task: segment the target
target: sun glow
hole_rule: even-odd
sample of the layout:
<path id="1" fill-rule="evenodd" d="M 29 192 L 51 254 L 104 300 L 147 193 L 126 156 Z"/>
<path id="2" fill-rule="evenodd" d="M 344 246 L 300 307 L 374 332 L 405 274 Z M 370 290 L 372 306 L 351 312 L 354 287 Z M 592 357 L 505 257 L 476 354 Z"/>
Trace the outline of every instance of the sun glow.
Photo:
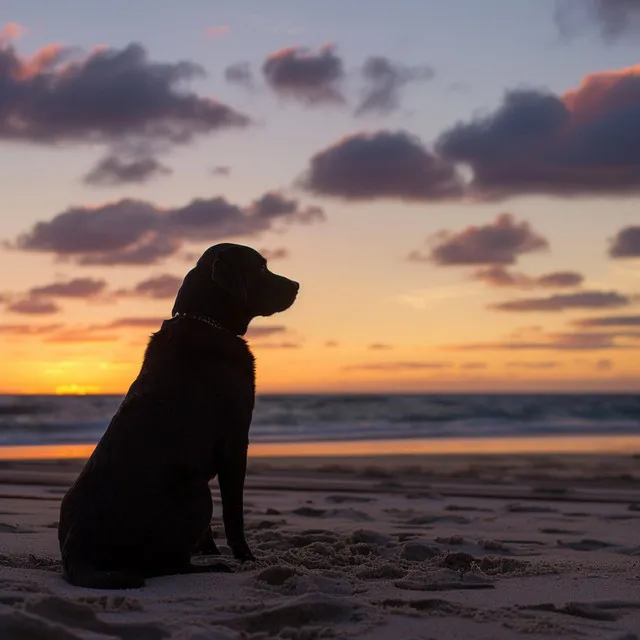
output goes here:
<path id="1" fill-rule="evenodd" d="M 101 388 L 97 385 L 89 385 L 67 384 L 62 384 L 56 386 L 56 395 L 80 395 L 97 394 L 101 393 Z"/>

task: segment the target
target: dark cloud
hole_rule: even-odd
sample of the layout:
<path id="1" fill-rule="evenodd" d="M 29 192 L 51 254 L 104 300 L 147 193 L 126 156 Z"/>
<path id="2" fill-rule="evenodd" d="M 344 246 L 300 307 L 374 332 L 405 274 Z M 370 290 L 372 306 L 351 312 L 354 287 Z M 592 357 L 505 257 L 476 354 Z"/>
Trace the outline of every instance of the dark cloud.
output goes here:
<path id="1" fill-rule="evenodd" d="M 28 59 L 20 57 L 12 47 L 0 44 L 0 138 L 48 144 L 71 142 L 103 143 L 110 146 L 122 141 L 145 141 L 157 144 L 185 144 L 195 136 L 230 127 L 242 127 L 249 124 L 248 118 L 223 104 L 184 89 L 187 81 L 204 75 L 204 70 L 192 62 L 162 63 L 150 61 L 144 48 L 134 43 L 123 49 L 98 48 L 79 60 L 71 50 L 54 45 L 42 49 Z"/>
<path id="2" fill-rule="evenodd" d="M 557 361 L 543 361 L 539 362 L 531 361 L 513 361 L 507 363 L 507 367 L 512 368 L 524 369 L 539 370 L 547 370 L 556 368 L 562 365 Z"/>
<path id="3" fill-rule="evenodd" d="M 594 25 L 604 40 L 610 43 L 624 36 L 637 35 L 640 30 L 640 2 L 636 0 L 556 0 L 555 21 L 562 36 L 568 38 L 575 36 L 586 30 Z"/>
<path id="4" fill-rule="evenodd" d="M 520 312 L 558 312 L 576 309 L 617 308 L 630 305 L 632 299 L 613 291 L 604 292 L 600 291 L 583 291 L 571 294 L 558 294 L 543 298 L 520 299 L 491 305 L 490 308 L 501 311 Z"/>
<path id="5" fill-rule="evenodd" d="M 620 230 L 613 240 L 609 249 L 609 255 L 614 258 L 627 258 L 640 257 L 640 226 L 630 226 Z"/>
<path id="6" fill-rule="evenodd" d="M 126 317 L 115 319 L 105 324 L 99 325 L 92 325 L 90 328 L 94 330 L 129 328 L 157 328 L 159 329 L 162 323 L 166 318 L 144 317 Z"/>
<path id="7" fill-rule="evenodd" d="M 339 344 L 337 341 L 333 340 L 329 340 L 324 343 L 324 346 L 328 348 L 335 348 L 339 346 Z"/>
<path id="8" fill-rule="evenodd" d="M 371 56 L 365 62 L 362 73 L 367 85 L 360 103 L 356 110 L 356 115 L 362 115 L 367 113 L 374 112 L 386 114 L 398 109 L 400 100 L 400 93 L 402 88 L 409 83 L 414 82 L 430 80 L 435 74 L 433 69 L 427 65 L 413 67 L 400 64 L 381 56 Z"/>
<path id="9" fill-rule="evenodd" d="M 181 240 L 174 237 L 167 237 L 157 232 L 150 232 L 142 237 L 135 243 L 122 249 L 105 252 L 84 253 L 80 255 L 73 255 L 62 253 L 57 254 L 58 258 L 63 260 L 73 258 L 78 264 L 87 266 L 144 265 L 155 264 L 177 253 L 182 244 Z"/>
<path id="10" fill-rule="evenodd" d="M 152 264 L 178 252 L 185 241 L 212 241 L 244 236 L 252 236 L 271 229 L 279 222 L 305 224 L 324 219 L 324 212 L 318 207 L 301 207 L 297 200 L 288 199 L 276 192 L 269 192 L 245 208 L 233 204 L 221 197 L 194 200 L 182 207 L 163 209 L 144 201 L 126 199 L 96 207 L 74 207 L 57 215 L 49 221 L 37 223 L 30 231 L 19 236 L 14 246 L 21 250 L 53 253 L 62 258 L 69 258 L 84 265 Z"/>
<path id="11" fill-rule="evenodd" d="M 507 93 L 500 107 L 492 113 L 465 123 L 459 123 L 441 135 L 436 144 L 436 150 L 445 160 L 466 165 L 474 172 L 470 191 L 483 197 L 503 197 L 520 194 L 552 194 L 570 196 L 601 194 L 630 194 L 640 192 L 640 65 L 616 71 L 606 71 L 586 76 L 579 87 L 560 96 L 537 90 L 514 90 Z"/>
<path id="12" fill-rule="evenodd" d="M 162 274 L 142 281 L 135 285 L 132 290 L 125 292 L 128 295 L 153 298 L 154 299 L 166 299 L 175 297 L 182 282 L 182 278 L 169 274 Z"/>
<path id="13" fill-rule="evenodd" d="M 252 347 L 258 350 L 265 349 L 298 349 L 302 347 L 299 344 L 291 342 L 282 342 L 278 343 L 255 343 Z"/>
<path id="14" fill-rule="evenodd" d="M 160 318 L 118 318 L 105 323 L 81 326 L 66 326 L 60 323 L 43 325 L 23 324 L 0 324 L 0 334 L 19 336 L 44 336 L 44 341 L 52 343 L 95 342 L 112 342 L 118 340 L 118 334 L 113 332 L 119 329 L 125 329 L 130 328 L 152 330 L 159 329 L 164 319 Z"/>
<path id="15" fill-rule="evenodd" d="M 30 324 L 0 324 L 0 334 L 8 335 L 21 336 L 39 335 L 48 333 L 57 330 L 63 326 L 60 324 L 36 325 Z"/>
<path id="16" fill-rule="evenodd" d="M 576 272 L 566 271 L 560 271 L 556 272 L 553 272 L 533 278 L 538 286 L 551 288 L 574 287 L 581 285 L 584 279 L 582 275 Z"/>
<path id="17" fill-rule="evenodd" d="M 105 334 L 96 333 L 92 330 L 78 329 L 68 329 L 48 336 L 44 338 L 44 342 L 51 343 L 93 343 L 114 342 L 118 340 L 118 336 Z"/>
<path id="18" fill-rule="evenodd" d="M 484 362 L 466 362 L 460 364 L 460 369 L 471 370 L 485 369 L 489 366 Z"/>
<path id="19" fill-rule="evenodd" d="M 106 281 L 90 278 L 77 278 L 64 282 L 59 282 L 32 288 L 29 291 L 29 296 L 36 297 L 90 298 L 98 295 L 104 292 L 106 285 Z"/>
<path id="20" fill-rule="evenodd" d="M 280 192 L 268 192 L 252 203 L 248 210 L 249 214 L 256 219 L 268 220 L 286 216 L 294 215 L 298 217 L 298 221 L 306 223 L 317 221 L 321 221 L 325 219 L 324 212 L 320 207 L 314 206 L 310 206 L 303 210 L 299 208 L 298 200 L 285 198 Z"/>
<path id="21" fill-rule="evenodd" d="M 231 65 L 226 68 L 224 73 L 226 81 L 232 84 L 236 84 L 248 88 L 252 88 L 254 85 L 254 77 L 249 62 L 240 62 Z"/>
<path id="22" fill-rule="evenodd" d="M 228 166 L 220 165 L 222 166 L 218 166 L 214 167 L 211 171 L 212 176 L 226 176 L 230 175 L 231 171 L 230 167 Z"/>
<path id="23" fill-rule="evenodd" d="M 426 150 L 418 139 L 405 132 L 380 131 L 372 134 L 362 133 L 349 136 L 313 156 L 307 174 L 299 181 L 302 187 L 317 194 L 335 196 L 350 200 L 369 200 L 379 198 L 390 198 L 419 201 L 440 200 L 459 197 L 462 193 L 462 184 L 453 167 L 449 164 L 441 161 Z"/>
<path id="24" fill-rule="evenodd" d="M 269 86 L 279 95 L 286 98 L 291 98 L 312 105 L 327 103 L 343 103 L 344 99 L 340 89 L 340 84 L 344 77 L 343 63 L 341 58 L 335 54 L 333 47 L 325 46 L 315 52 L 301 47 L 293 47 L 282 49 L 268 56 L 262 67 L 262 71 Z"/>
<path id="25" fill-rule="evenodd" d="M 143 184 L 154 178 L 171 174 L 172 170 L 153 157 L 146 157 L 136 158 L 129 161 L 115 156 L 106 156 L 82 179 L 85 183 L 94 186 L 115 186 L 134 183 Z"/>
<path id="26" fill-rule="evenodd" d="M 626 342 L 618 342 L 622 339 L 640 340 L 640 333 L 619 333 L 615 332 L 595 333 L 586 332 L 564 333 L 560 332 L 541 335 L 539 340 L 517 341 L 504 341 L 456 345 L 449 347 L 450 350 L 459 351 L 536 351 L 540 350 L 555 351 L 594 351 L 610 349 L 638 349 L 638 344 Z"/>
<path id="27" fill-rule="evenodd" d="M 401 371 L 424 370 L 439 370 L 454 366 L 449 362 L 384 362 L 382 363 L 370 363 L 358 365 L 350 365 L 342 367 L 342 371 L 384 371 L 388 372 Z"/>
<path id="28" fill-rule="evenodd" d="M 583 276 L 577 272 L 565 271 L 552 272 L 538 276 L 531 276 L 511 271 L 502 266 L 496 265 L 485 268 L 476 270 L 473 274 L 473 278 L 477 280 L 482 281 L 492 286 L 503 287 L 536 288 L 534 287 L 549 288 L 566 288 L 579 286 L 584 280 Z"/>
<path id="29" fill-rule="evenodd" d="M 370 350 L 388 350 L 393 349 L 392 345 L 387 344 L 383 343 L 373 343 L 368 346 L 369 351 Z"/>
<path id="30" fill-rule="evenodd" d="M 45 315 L 54 314 L 60 311 L 59 306 L 50 300 L 32 297 L 28 297 L 11 303 L 6 307 L 7 311 L 18 314 L 31 315 Z"/>
<path id="31" fill-rule="evenodd" d="M 254 340 L 279 334 L 284 333 L 288 330 L 284 325 L 272 325 L 270 326 L 256 326 L 250 327 L 245 336 L 248 339 Z"/>
<path id="32" fill-rule="evenodd" d="M 501 214 L 491 223 L 481 226 L 471 226 L 457 233 L 443 230 L 430 237 L 428 241 L 431 246 L 427 254 L 416 251 L 409 253 L 409 261 L 428 261 L 440 265 L 479 265 L 484 264 L 497 265 L 514 264 L 520 255 L 548 248 L 548 241 L 533 230 L 527 221 L 518 222 L 509 214 Z"/>
<path id="33" fill-rule="evenodd" d="M 573 322 L 574 325 L 585 328 L 592 327 L 615 327 L 636 326 L 640 326 L 640 315 L 632 315 L 630 316 L 609 316 L 579 319 Z"/>

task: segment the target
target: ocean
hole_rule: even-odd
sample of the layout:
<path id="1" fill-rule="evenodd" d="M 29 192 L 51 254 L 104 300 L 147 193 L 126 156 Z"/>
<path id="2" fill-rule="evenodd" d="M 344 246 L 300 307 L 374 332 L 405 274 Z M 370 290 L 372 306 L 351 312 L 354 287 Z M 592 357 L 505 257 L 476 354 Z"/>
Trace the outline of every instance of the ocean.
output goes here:
<path id="1" fill-rule="evenodd" d="M 577 394 L 573 395 L 529 394 L 524 395 L 488 394 L 460 394 L 408 395 L 378 394 L 374 395 L 262 395 L 257 398 L 251 433 L 251 442 L 272 443 L 337 442 L 382 440 L 574 436 L 640 435 L 640 394 Z M 6 396 L 0 396 L 0 446 L 94 444 L 100 439 L 123 396 L 100 395 L 84 396 Z"/>

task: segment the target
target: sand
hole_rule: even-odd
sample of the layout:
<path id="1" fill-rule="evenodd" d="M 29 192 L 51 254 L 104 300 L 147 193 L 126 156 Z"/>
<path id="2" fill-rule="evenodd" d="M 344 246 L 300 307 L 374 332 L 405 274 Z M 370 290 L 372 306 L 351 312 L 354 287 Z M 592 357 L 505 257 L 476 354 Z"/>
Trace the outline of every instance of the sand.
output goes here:
<path id="1" fill-rule="evenodd" d="M 0 462 L 0 636 L 1 640 L 156 639 L 206 640 L 240 638 L 364 638 L 372 640 L 558 638 L 640 639 L 640 455 L 611 455 L 427 456 L 251 460 L 245 498 L 247 536 L 258 559 L 230 574 L 205 574 L 153 578 L 143 590 L 97 591 L 71 587 L 61 579 L 56 530 L 60 498 L 82 465 L 78 461 Z M 216 508 L 214 518 L 220 514 L 217 488 L 212 484 Z M 215 520 L 216 539 L 224 543 L 219 520 Z"/>

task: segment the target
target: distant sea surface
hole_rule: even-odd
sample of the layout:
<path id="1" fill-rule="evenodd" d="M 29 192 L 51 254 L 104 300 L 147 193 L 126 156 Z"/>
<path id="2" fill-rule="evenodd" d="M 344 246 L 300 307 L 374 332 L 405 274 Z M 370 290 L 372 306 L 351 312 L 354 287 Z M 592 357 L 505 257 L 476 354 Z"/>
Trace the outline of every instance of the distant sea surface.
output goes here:
<path id="1" fill-rule="evenodd" d="M 273 443 L 336 442 L 415 439 L 494 438 L 498 437 L 640 435 L 640 394 L 531 395 L 498 395 L 480 394 L 458 395 L 379 395 L 264 395 L 257 398 L 251 433 L 251 442 Z M 122 396 L 97 395 L 91 396 L 6 396 L 0 396 L 0 446 L 34 445 L 94 444 L 99 440 L 122 400 Z"/>

